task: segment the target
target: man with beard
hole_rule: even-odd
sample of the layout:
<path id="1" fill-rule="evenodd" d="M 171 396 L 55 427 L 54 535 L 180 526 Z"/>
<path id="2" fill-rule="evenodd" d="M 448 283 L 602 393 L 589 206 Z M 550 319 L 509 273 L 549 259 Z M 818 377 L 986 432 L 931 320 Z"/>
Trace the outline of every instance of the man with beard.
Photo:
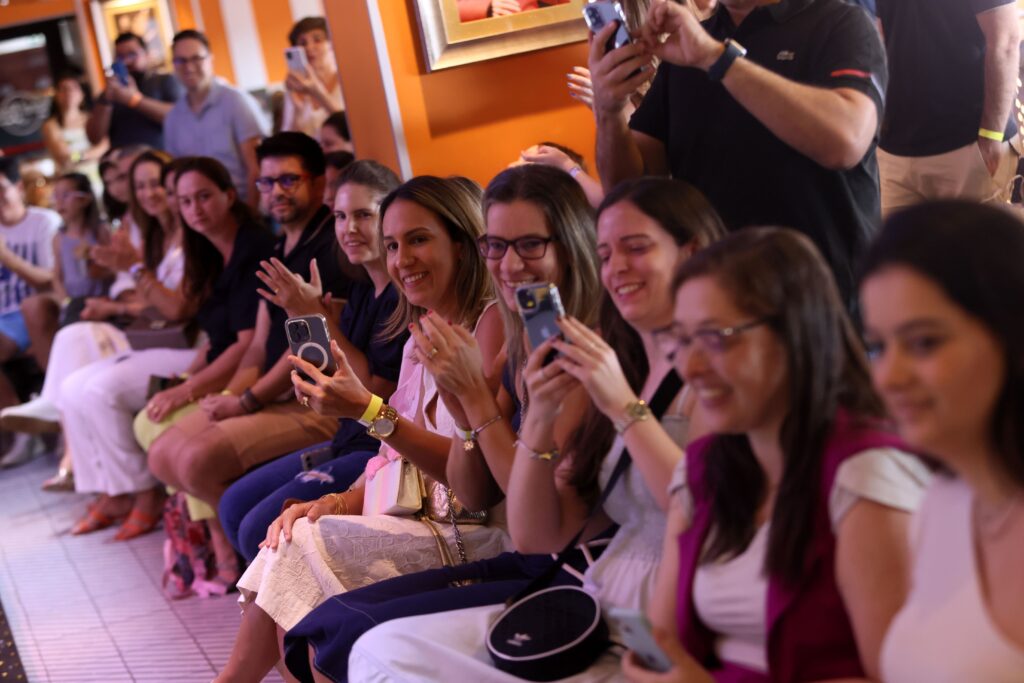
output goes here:
<path id="1" fill-rule="evenodd" d="M 337 428 L 337 419 L 325 418 L 297 403 L 292 392 L 290 354 L 284 323 L 290 314 L 283 308 L 263 300 L 258 309 L 254 335 L 224 393 L 200 399 L 200 409 L 181 418 L 156 441 L 149 452 L 150 465 L 157 474 L 177 471 L 182 480 L 168 482 L 213 505 L 229 484 L 249 469 L 296 450 L 331 439 Z M 289 272 L 292 284 L 285 288 L 262 292 L 266 298 L 276 299 L 296 312 L 306 310 L 302 302 L 329 292 L 338 301 L 346 296 L 348 280 L 343 274 L 331 210 L 323 203 L 325 158 L 317 142 L 303 133 L 285 132 L 264 140 L 256 149 L 260 172 L 256 184 L 263 198 L 263 205 L 282 228 L 272 260 L 261 264 L 265 271 Z M 241 573 L 233 561 L 234 553 L 217 520 L 210 519 L 210 528 L 222 579 L 236 580 Z M 166 464 L 173 459 L 177 466 Z"/>
<path id="2" fill-rule="evenodd" d="M 127 85 L 114 76 L 110 77 L 103 92 L 99 97 L 86 123 L 86 132 L 91 143 L 97 144 L 108 136 L 112 149 L 130 145 L 142 145 L 163 150 L 163 120 L 181 93 L 181 87 L 172 75 L 158 72 L 152 69 L 151 58 L 141 37 L 132 33 L 123 33 L 116 38 L 114 47 L 116 60 L 124 64 L 128 71 Z"/>

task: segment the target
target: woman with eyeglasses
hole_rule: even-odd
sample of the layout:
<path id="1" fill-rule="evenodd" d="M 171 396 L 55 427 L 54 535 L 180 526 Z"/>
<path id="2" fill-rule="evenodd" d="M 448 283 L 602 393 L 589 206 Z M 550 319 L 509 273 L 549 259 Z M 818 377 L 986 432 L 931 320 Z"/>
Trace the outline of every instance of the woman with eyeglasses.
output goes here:
<path id="1" fill-rule="evenodd" d="M 1023 680 L 1024 670 L 1024 449 L 1022 405 L 1024 332 L 1021 315 L 1024 304 L 1024 223 L 1009 210 L 967 202 L 947 201 L 919 205 L 892 215 L 867 253 L 860 291 L 873 378 L 903 437 L 911 445 L 932 457 L 939 469 L 914 522 L 913 571 L 911 591 L 886 636 L 881 656 L 883 678 L 892 683 L 981 681 L 1007 683 Z"/>
<path id="2" fill-rule="evenodd" d="M 607 483 L 625 447 L 633 460 L 589 525 L 585 539 L 618 524 L 596 561 L 580 565 L 583 589 L 595 596 L 603 607 L 641 608 L 650 600 L 664 517 L 659 500 L 690 432 L 701 428 L 690 421 L 692 405 L 685 388 L 680 390 L 670 362 L 655 346 L 654 331 L 670 324 L 673 310 L 671 282 L 674 270 L 694 252 L 724 234 L 722 223 L 701 193 L 682 181 L 647 178 L 621 184 L 610 192 L 598 210 L 596 244 L 600 278 L 605 290 L 599 324 L 600 336 L 576 318 L 566 317 L 560 323 L 566 341 L 549 341 L 529 353 L 523 371 L 528 401 L 522 427 L 509 456 L 498 462 L 499 451 L 489 450 L 502 434 L 479 434 L 484 456 L 506 493 L 510 533 L 519 551 L 539 554 L 559 551 L 582 528 L 594 503 Z M 523 588 L 531 577 L 519 575 L 509 591 L 475 607 L 402 618 L 374 627 L 377 615 L 388 611 L 369 608 L 370 620 L 349 616 L 367 631 L 350 649 L 348 680 L 449 680 L 504 681 L 513 679 L 482 660 L 481 649 L 489 626 L 504 606 L 501 601 Z M 590 399 L 585 412 L 570 433 L 562 434 L 560 406 L 575 393 Z M 675 394 L 664 416 L 655 420 L 645 404 L 664 383 Z M 602 680 L 618 672 L 618 658 L 605 655 L 581 676 L 587 680 Z M 434 610 L 471 605 L 448 596 L 468 589 L 441 592 Z M 561 356 L 545 365 L 549 352 L 558 351 Z M 572 569 L 560 575 L 559 583 L 569 582 Z M 367 609 L 361 602 L 352 611 Z"/>
<path id="3" fill-rule="evenodd" d="M 747 228 L 695 255 L 679 271 L 674 322 L 661 334 L 677 368 L 695 394 L 709 435 L 689 445 L 669 488 L 671 501 L 656 589 L 647 609 L 657 641 L 673 666 L 667 673 L 650 672 L 633 652 L 624 657 L 623 671 L 631 681 L 769 681 L 879 680 L 879 649 L 887 626 L 907 593 L 909 513 L 918 506 L 929 472 L 886 428 L 883 407 L 872 389 L 865 358 L 825 262 L 809 240 L 794 231 L 776 228 Z"/>

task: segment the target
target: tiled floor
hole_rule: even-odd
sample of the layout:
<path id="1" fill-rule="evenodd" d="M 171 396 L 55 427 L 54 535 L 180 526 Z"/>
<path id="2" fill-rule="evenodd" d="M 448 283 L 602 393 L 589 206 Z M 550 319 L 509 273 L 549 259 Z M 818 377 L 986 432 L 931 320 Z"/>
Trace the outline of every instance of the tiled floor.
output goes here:
<path id="1" fill-rule="evenodd" d="M 139 681 L 158 683 L 210 681 L 227 659 L 239 621 L 239 611 L 233 596 L 203 600 L 195 597 L 179 601 L 166 600 L 160 588 L 162 531 L 123 543 L 112 542 L 113 529 L 75 538 L 66 532 L 86 507 L 86 496 L 40 492 L 39 485 L 55 469 L 55 460 L 45 456 L 16 469 L 0 471 L 0 593 L 29 682 L 69 683 Z M 275 671 L 266 680 L 281 681 Z"/>

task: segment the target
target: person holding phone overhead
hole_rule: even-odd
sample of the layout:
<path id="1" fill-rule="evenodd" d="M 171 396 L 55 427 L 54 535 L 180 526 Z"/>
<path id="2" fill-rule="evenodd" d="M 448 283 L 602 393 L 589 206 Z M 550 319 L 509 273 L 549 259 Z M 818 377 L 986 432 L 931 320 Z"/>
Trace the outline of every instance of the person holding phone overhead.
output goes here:
<path id="1" fill-rule="evenodd" d="M 292 47 L 286 49 L 285 54 L 288 70 L 285 86 L 287 92 L 282 122 L 282 130 L 302 132 L 315 138 L 327 118 L 334 113 L 345 110 L 345 105 L 334 52 L 330 43 L 326 23 L 323 17 L 305 17 L 295 24 L 289 33 L 289 42 Z"/>

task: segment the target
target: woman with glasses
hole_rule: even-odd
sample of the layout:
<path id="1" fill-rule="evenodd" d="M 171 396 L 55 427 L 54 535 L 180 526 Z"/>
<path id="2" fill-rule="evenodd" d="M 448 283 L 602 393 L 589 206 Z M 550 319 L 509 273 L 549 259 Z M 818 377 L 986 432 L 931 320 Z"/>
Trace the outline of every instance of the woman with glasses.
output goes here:
<path id="1" fill-rule="evenodd" d="M 866 255 L 860 292 L 874 382 L 908 444 L 930 455 L 940 467 L 914 522 L 913 573 L 910 593 L 887 633 L 881 655 L 884 679 L 892 683 L 981 681 L 1004 683 L 1020 681 L 1024 672 L 1024 461 L 1022 406 L 1024 330 L 1020 313 L 1024 304 L 1024 280 L 1020 266 L 1024 253 L 1024 224 L 1008 210 L 966 202 L 947 201 L 924 204 L 893 214 Z"/>
<path id="2" fill-rule="evenodd" d="M 653 332 L 670 324 L 673 310 L 672 277 L 679 264 L 723 233 L 723 226 L 703 195 L 682 181 L 648 178 L 621 184 L 610 192 L 597 212 L 597 252 L 600 278 L 605 290 L 598 334 L 571 316 L 560 321 L 565 341 L 548 341 L 530 353 L 523 370 L 529 400 L 521 431 L 502 469 L 492 465 L 497 480 L 505 473 L 510 534 L 520 552 L 557 553 L 581 528 L 626 447 L 633 460 L 587 529 L 588 538 L 617 523 L 618 527 L 600 556 L 589 566 L 582 566 L 582 587 L 597 598 L 603 607 L 642 608 L 651 597 L 664 521 L 659 499 L 691 430 L 700 428 L 689 420 L 692 403 L 679 388 L 669 359 L 657 350 Z M 501 601 L 522 588 L 530 577 L 521 577 L 510 591 L 481 606 L 394 620 L 370 630 L 351 647 L 348 680 L 405 680 L 409 679 L 495 681 L 513 680 L 480 658 L 488 627 L 504 606 Z M 559 407 L 575 391 L 590 398 L 588 407 L 571 433 L 561 435 Z M 676 393 L 662 419 L 654 419 L 640 398 L 650 400 L 663 383 Z M 606 655 L 583 675 L 597 681 L 617 673 L 618 658 Z M 445 596 L 437 599 L 435 610 L 466 606 Z M 481 441 L 488 464 L 494 460 L 482 436 Z M 562 354 L 548 364 L 544 362 L 551 350 Z M 375 624 L 362 622 L 364 631 Z"/>
<path id="3" fill-rule="evenodd" d="M 624 660 L 623 671 L 630 680 L 765 681 L 879 680 L 879 650 L 885 630 L 907 593 L 909 513 L 918 506 L 929 474 L 921 462 L 902 451 L 900 441 L 885 428 L 883 407 L 872 389 L 866 361 L 825 262 L 809 240 L 794 231 L 776 228 L 747 228 L 693 256 L 677 275 L 675 318 L 662 337 L 676 367 L 694 392 L 709 435 L 689 445 L 669 488 L 671 501 L 656 589 L 647 610 L 658 643 L 672 663 L 668 674 L 651 673 L 632 652 Z"/>

